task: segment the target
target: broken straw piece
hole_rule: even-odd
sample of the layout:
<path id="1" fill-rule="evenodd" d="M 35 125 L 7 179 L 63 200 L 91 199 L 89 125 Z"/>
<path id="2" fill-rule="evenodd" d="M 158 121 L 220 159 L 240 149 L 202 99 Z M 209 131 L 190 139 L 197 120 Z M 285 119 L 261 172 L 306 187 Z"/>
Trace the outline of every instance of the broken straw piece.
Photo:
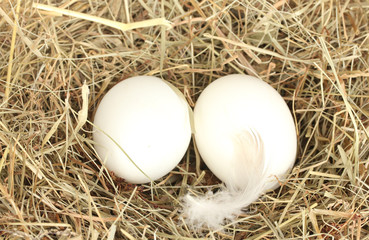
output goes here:
<path id="1" fill-rule="evenodd" d="M 38 9 L 69 16 L 86 20 L 106 25 L 120 30 L 125 31 L 134 29 L 155 26 L 159 26 L 157 25 L 164 26 L 170 28 L 172 27 L 170 22 L 164 18 L 159 18 L 130 23 L 123 23 L 115 21 L 94 16 L 87 14 L 60 8 L 50 6 L 42 4 L 34 3 L 33 2 L 33 7 Z"/>

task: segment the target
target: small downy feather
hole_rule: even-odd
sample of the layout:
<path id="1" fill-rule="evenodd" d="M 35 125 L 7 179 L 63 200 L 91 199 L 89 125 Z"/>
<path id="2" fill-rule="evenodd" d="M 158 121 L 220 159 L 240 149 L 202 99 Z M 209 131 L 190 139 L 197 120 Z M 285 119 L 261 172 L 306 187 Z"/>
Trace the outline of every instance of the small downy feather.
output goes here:
<path id="1" fill-rule="evenodd" d="M 262 193 L 264 186 L 265 173 L 264 168 L 265 164 L 264 153 L 264 147 L 263 142 L 258 132 L 251 128 L 235 132 L 231 137 L 234 145 L 234 155 L 230 164 L 231 172 L 224 185 L 218 192 L 214 193 L 210 191 L 202 196 L 195 196 L 191 194 L 187 194 L 183 199 L 183 214 L 185 221 L 190 228 L 197 229 L 203 227 L 207 227 L 211 229 L 218 229 L 228 221 L 233 221 L 236 217 L 242 213 L 242 209 L 250 204 L 257 199 Z"/>

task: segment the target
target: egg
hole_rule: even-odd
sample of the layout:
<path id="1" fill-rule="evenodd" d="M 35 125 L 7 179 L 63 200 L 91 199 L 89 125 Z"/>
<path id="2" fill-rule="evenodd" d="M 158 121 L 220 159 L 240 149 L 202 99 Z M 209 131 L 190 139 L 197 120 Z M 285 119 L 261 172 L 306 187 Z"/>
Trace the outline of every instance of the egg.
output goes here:
<path id="1" fill-rule="evenodd" d="M 195 142 L 201 156 L 208 167 L 226 185 L 219 192 L 195 196 L 188 194 L 184 197 L 183 212 L 189 225 L 216 228 L 223 224 L 226 219 L 231 220 L 242 213 L 242 209 L 257 199 L 262 194 L 270 189 L 275 189 L 284 178 L 295 162 L 297 147 L 297 137 L 293 117 L 285 101 L 275 89 L 262 80 L 252 76 L 235 74 L 219 78 L 207 86 L 200 95 L 195 105 L 194 114 Z"/>
<path id="2" fill-rule="evenodd" d="M 297 145 L 297 140 L 294 122 L 290 111 L 286 103 L 277 91 L 267 83 L 255 77 L 235 74 L 222 77 L 208 85 L 201 94 L 194 109 L 195 135 L 196 142 L 199 152 L 206 164 L 215 175 L 220 179 L 226 182 L 228 176 L 238 168 L 237 163 L 242 155 L 242 151 L 248 149 L 247 134 L 250 133 L 258 137 L 263 144 L 262 148 L 265 162 L 263 166 L 268 173 L 264 173 L 270 177 L 270 183 L 265 186 L 265 190 L 269 188 L 275 188 L 278 184 L 276 177 L 281 179 L 293 165 L 295 161 Z M 247 183 L 241 182 L 236 184 L 242 186 Z M 245 145 L 241 145 L 244 141 Z"/>
<path id="3" fill-rule="evenodd" d="M 94 146 L 101 160 L 107 168 L 120 177 L 131 183 L 139 184 L 157 180 L 167 174 L 180 162 L 188 148 L 191 137 L 191 131 L 190 116 L 191 110 L 181 92 L 168 82 L 159 78 L 151 76 L 137 76 L 121 81 L 108 91 L 99 104 L 93 119 L 94 129 L 93 134 Z"/>

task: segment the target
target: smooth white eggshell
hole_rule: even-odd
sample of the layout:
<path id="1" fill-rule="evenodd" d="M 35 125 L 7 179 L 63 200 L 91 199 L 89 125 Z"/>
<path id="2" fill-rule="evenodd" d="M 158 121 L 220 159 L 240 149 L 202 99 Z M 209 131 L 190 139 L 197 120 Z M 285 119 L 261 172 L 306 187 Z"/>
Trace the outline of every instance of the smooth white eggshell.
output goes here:
<path id="1" fill-rule="evenodd" d="M 184 97 L 178 94 L 169 83 L 156 77 L 148 76 L 140 76 L 127 79 L 119 83 L 109 90 L 100 103 L 94 117 L 94 130 L 93 137 L 97 153 L 108 169 L 112 171 L 118 176 L 132 183 L 145 183 L 151 180 L 156 180 L 167 174 L 177 165 L 184 155 L 188 147 L 191 137 L 191 130 L 189 113 L 190 109 Z M 147 177 L 131 162 L 127 155 L 145 173 Z"/>
<path id="2" fill-rule="evenodd" d="M 240 151 L 235 144 L 233 137 L 245 130 L 252 129 L 257 131 L 264 144 L 265 167 L 266 175 L 269 176 L 269 181 L 265 186 L 265 190 L 277 187 L 279 183 L 275 180 L 275 176 L 281 179 L 288 172 L 295 162 L 297 143 L 296 131 L 293 119 L 289 109 L 285 102 L 278 92 L 272 87 L 258 78 L 246 75 L 229 75 L 218 79 L 204 89 L 199 98 L 194 109 L 195 139 L 199 152 L 209 169 L 220 179 L 226 182 L 229 175 L 240 167 L 232 163 L 237 162 L 234 158 L 238 156 L 235 152 Z M 242 188 L 248 183 L 233 183 Z"/>

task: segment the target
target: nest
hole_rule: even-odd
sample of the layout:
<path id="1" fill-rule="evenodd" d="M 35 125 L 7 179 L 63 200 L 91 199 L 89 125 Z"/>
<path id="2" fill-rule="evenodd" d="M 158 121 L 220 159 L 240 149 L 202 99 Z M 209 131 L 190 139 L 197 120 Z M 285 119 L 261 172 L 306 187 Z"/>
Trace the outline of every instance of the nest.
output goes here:
<path id="1" fill-rule="evenodd" d="M 369 80 L 369 19 L 368 4 L 355 1 L 243 1 L 154 0 L 58 1 L 39 1 L 44 4 L 101 18 L 93 21 L 35 8 L 30 0 L 0 2 L 0 116 L 0 237 L 5 239 L 189 239 L 201 237 L 215 239 L 362 239 L 369 234 L 368 168 L 369 164 Z M 219 188 L 220 181 L 205 167 L 192 143 L 181 164 L 168 175 L 154 184 L 132 185 L 119 178 L 102 166 L 93 148 L 91 120 L 99 102 L 108 89 L 128 77 L 139 75 L 153 75 L 168 80 L 184 93 L 190 105 L 194 105 L 201 91 L 213 80 L 230 73 L 239 73 L 257 76 L 267 82 L 280 92 L 288 104 L 294 117 L 298 134 L 298 156 L 294 167 L 281 187 L 263 196 L 234 221 L 217 230 L 192 231 L 181 218 L 181 198 L 190 188 L 202 192 Z M 165 19 L 171 22 L 157 22 L 123 31 L 100 20 L 129 24 L 151 19 Z M 87 86 L 90 94 L 85 95 Z"/>

